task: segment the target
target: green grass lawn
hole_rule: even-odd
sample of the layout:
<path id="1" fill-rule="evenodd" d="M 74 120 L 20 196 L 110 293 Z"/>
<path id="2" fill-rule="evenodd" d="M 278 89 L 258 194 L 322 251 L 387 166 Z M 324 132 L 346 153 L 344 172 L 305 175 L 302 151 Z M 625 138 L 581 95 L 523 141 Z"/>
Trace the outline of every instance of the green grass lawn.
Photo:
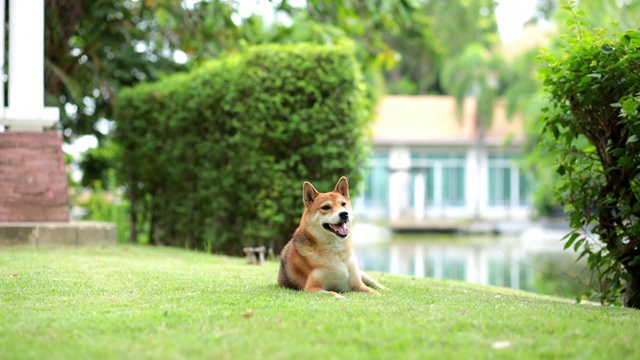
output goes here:
<path id="1" fill-rule="evenodd" d="M 244 259 L 221 257 L 175 249 L 126 246 L 99 249 L 79 248 L 53 250 L 41 249 L 0 249 L 0 358 L 7 359 L 332 359 L 434 359 L 530 358 L 553 359 L 640 359 L 640 310 L 574 304 L 568 300 L 546 297 L 500 288 L 476 286 L 459 282 L 373 274 L 390 289 L 379 297 L 351 292 L 342 300 L 323 294 L 311 294 L 279 288 L 276 284 L 278 262 L 269 262 L 263 267 L 245 265 Z"/>

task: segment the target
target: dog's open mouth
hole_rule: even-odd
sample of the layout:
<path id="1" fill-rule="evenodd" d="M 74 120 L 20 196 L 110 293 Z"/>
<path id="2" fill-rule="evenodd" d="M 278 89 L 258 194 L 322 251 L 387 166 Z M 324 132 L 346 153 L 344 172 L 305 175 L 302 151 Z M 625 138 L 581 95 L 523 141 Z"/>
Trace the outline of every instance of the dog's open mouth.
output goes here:
<path id="1" fill-rule="evenodd" d="M 344 238 L 344 237 L 348 236 L 348 233 L 347 224 L 345 221 L 335 224 L 330 224 L 326 223 L 322 226 L 329 231 L 333 232 L 335 234 L 340 237 Z"/>

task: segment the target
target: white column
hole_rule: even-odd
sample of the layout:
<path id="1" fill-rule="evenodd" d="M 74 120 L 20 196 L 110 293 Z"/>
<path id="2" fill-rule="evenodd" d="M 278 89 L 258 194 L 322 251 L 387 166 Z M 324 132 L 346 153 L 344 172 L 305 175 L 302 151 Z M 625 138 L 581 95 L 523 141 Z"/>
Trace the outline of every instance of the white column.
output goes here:
<path id="1" fill-rule="evenodd" d="M 44 0 L 9 0 L 9 53 L 8 66 L 9 72 L 8 105 L 0 119 L 0 125 L 8 125 L 11 131 L 40 131 L 45 127 L 51 127 L 59 118 L 58 108 L 44 108 Z"/>
<path id="2" fill-rule="evenodd" d="M 409 193 L 409 171 L 411 164 L 410 151 L 406 148 L 394 148 L 390 150 L 389 163 L 390 172 L 389 179 L 389 216 L 390 220 L 397 220 L 401 217 L 403 210 L 408 207 Z"/>
<path id="3" fill-rule="evenodd" d="M 9 10 L 10 14 L 9 53 L 9 106 L 16 109 L 20 109 L 27 118 L 33 118 L 37 111 L 41 111 L 44 107 L 44 0 L 33 0 L 29 1 L 19 0 L 10 0 Z"/>
<path id="4" fill-rule="evenodd" d="M 478 194 L 479 211 L 478 215 L 482 218 L 487 210 L 488 198 L 488 155 L 487 148 L 479 150 L 478 159 L 478 180 L 477 184 L 478 188 L 477 190 Z"/>
<path id="5" fill-rule="evenodd" d="M 469 218 L 472 218 L 476 216 L 476 211 L 479 207 L 479 190 L 477 184 L 479 180 L 479 168 L 477 151 L 475 147 L 470 147 L 466 155 L 465 184 L 466 210 Z"/>
<path id="6" fill-rule="evenodd" d="M 414 215 L 415 219 L 419 221 L 424 219 L 425 205 L 425 176 L 424 172 L 419 172 L 415 174 L 414 183 Z"/>
<path id="7" fill-rule="evenodd" d="M 520 181 L 519 174 L 519 167 L 515 164 L 511 164 L 511 174 L 510 172 L 511 178 L 511 197 L 510 202 L 511 212 L 519 206 L 519 194 L 520 186 L 519 179 Z M 509 216 L 513 215 L 511 213 L 510 212 Z"/>

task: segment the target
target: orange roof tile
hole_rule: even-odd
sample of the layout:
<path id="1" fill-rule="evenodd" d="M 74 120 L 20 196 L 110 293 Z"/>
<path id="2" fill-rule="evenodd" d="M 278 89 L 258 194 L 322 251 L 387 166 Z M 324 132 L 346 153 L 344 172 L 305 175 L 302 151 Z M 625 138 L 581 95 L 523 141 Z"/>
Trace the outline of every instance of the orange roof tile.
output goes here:
<path id="1" fill-rule="evenodd" d="M 454 98 L 449 96 L 385 96 L 379 102 L 376 109 L 376 116 L 373 126 L 373 138 L 375 144 L 472 144 L 475 140 L 474 116 L 476 104 L 475 99 L 470 98 L 465 100 L 462 118 L 457 118 Z M 522 140 L 524 133 L 522 117 L 517 116 L 511 120 L 507 120 L 505 108 L 499 102 L 495 110 L 491 128 L 486 131 L 486 144 L 500 144 L 508 137 L 517 142 Z"/>

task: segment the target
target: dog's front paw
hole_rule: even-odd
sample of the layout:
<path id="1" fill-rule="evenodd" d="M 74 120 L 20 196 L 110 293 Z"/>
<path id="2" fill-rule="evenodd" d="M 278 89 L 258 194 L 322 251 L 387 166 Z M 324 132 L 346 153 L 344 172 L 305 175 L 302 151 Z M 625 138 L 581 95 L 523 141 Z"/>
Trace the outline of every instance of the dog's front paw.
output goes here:
<path id="1" fill-rule="evenodd" d="M 345 297 L 338 293 L 334 291 L 328 291 L 323 289 L 318 291 L 320 293 L 327 293 L 333 296 L 337 299 L 344 299 Z"/>

